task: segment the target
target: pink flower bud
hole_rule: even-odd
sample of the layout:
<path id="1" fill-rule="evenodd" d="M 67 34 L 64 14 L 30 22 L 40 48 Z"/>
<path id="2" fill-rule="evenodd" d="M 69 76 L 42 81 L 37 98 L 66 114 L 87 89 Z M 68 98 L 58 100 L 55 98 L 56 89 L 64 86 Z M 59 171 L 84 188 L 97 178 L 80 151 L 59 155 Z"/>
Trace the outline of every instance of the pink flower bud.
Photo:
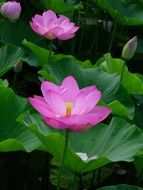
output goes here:
<path id="1" fill-rule="evenodd" d="M 126 43 L 124 47 L 123 48 L 121 57 L 126 60 L 128 60 L 132 58 L 136 50 L 137 46 L 137 37 L 136 36 L 134 37 Z"/>
<path id="2" fill-rule="evenodd" d="M 60 15 L 58 18 L 57 16 L 52 10 L 48 10 L 41 15 L 36 14 L 32 19 L 32 22 L 30 22 L 30 25 L 33 30 L 38 34 L 50 40 L 56 39 L 57 38 L 61 40 L 67 40 L 72 38 L 73 36 L 74 38 L 75 32 L 80 28 L 77 26 L 75 26 L 75 23 L 70 21 L 67 17 Z"/>
<path id="3" fill-rule="evenodd" d="M 12 21 L 14 21 L 18 19 L 20 15 L 21 11 L 21 7 L 20 3 L 13 1 L 14 2 L 9 1 L 5 3 L 1 6 L 1 7 L 0 11 L 3 17 L 10 19 Z"/>

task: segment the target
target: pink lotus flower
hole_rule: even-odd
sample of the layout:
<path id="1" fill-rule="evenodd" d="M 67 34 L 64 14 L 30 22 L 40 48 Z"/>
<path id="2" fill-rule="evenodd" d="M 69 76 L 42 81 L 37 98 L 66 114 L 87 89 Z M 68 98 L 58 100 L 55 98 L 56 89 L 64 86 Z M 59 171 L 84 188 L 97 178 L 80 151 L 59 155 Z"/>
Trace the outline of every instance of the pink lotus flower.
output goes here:
<path id="1" fill-rule="evenodd" d="M 75 23 L 71 22 L 70 21 L 67 17 L 60 15 L 62 16 L 57 17 L 57 16 L 52 10 L 48 10 L 42 14 L 42 16 L 37 14 L 32 18 L 32 22 L 30 22 L 30 25 L 33 30 L 38 34 L 45 37 L 46 38 L 50 40 L 57 38 L 61 40 L 66 40 L 71 38 L 74 37 L 75 33 L 79 28 L 78 26 L 75 26 Z"/>
<path id="2" fill-rule="evenodd" d="M 11 19 L 9 20 L 14 21 L 18 19 L 20 15 L 21 11 L 21 7 L 20 3 L 13 1 L 14 2 L 9 1 L 5 3 L 1 6 L 1 7 L 0 11 L 2 15 L 6 18 Z"/>
<path id="3" fill-rule="evenodd" d="M 109 108 L 101 106 L 96 106 L 97 102 L 100 100 L 101 96 L 101 91 L 97 90 L 96 86 L 89 86 L 82 89 L 79 89 L 79 88 L 76 81 L 72 76 L 67 76 L 63 81 L 61 86 L 58 86 L 50 82 L 46 81 L 42 82 L 41 86 L 41 90 L 43 95 L 43 97 L 39 96 L 34 96 L 33 98 L 29 98 L 29 101 L 32 105 L 42 116 L 45 122 L 45 123 L 54 128 L 63 129 L 67 129 L 71 131 L 83 131 L 97 124 L 106 118 L 111 112 Z"/>

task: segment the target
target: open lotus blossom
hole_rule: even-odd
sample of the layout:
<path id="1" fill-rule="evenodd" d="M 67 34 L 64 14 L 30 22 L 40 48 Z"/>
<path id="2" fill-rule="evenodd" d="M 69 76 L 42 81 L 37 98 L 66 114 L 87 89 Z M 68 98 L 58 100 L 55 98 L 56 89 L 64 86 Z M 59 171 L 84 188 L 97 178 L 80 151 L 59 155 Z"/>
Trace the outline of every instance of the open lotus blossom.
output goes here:
<path id="1" fill-rule="evenodd" d="M 60 15 L 58 18 L 57 16 L 52 10 L 48 10 L 41 15 L 36 14 L 32 19 L 32 22 L 30 22 L 30 25 L 33 30 L 38 34 L 45 37 L 46 38 L 50 40 L 57 38 L 61 40 L 66 40 L 71 38 L 74 37 L 75 33 L 79 28 L 78 26 L 75 26 L 75 23 L 71 22 L 70 21 L 67 17 Z"/>
<path id="2" fill-rule="evenodd" d="M 20 3 L 19 3 L 15 1 L 11 2 L 13 1 L 9 1 L 5 3 L 1 6 L 1 7 L 0 11 L 2 15 L 6 18 L 11 19 L 9 20 L 14 21 L 18 19 L 20 15 L 21 11 L 21 7 Z"/>
<path id="3" fill-rule="evenodd" d="M 101 91 L 97 90 L 96 86 L 89 86 L 82 89 L 79 89 L 78 85 L 76 81 L 72 76 L 67 76 L 63 81 L 61 86 L 58 86 L 53 83 L 46 81 L 42 82 L 41 87 L 41 89 L 43 96 L 36 96 L 36 94 L 33 98 L 29 98 L 29 101 L 32 105 L 42 116 L 45 122 L 45 123 L 54 128 L 63 129 L 67 129 L 71 131 L 83 131 L 97 124 L 106 118 L 111 112 L 112 111 L 108 108 L 103 106 L 98 106 L 96 105 L 99 100 L 100 100 L 101 96 Z"/>

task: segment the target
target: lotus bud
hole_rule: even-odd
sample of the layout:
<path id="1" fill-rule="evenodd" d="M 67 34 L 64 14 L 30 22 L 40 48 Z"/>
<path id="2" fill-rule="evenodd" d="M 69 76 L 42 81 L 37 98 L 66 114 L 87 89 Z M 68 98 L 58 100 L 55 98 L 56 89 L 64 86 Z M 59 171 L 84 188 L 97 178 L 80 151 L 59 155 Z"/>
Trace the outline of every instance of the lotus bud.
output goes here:
<path id="1" fill-rule="evenodd" d="M 23 61 L 19 61 L 15 64 L 14 68 L 14 72 L 17 73 L 21 72 L 23 63 L 21 62 Z"/>
<path id="2" fill-rule="evenodd" d="M 130 60 L 133 56 L 136 50 L 137 46 L 137 36 L 134 37 L 126 43 L 124 47 L 123 48 L 121 57 L 126 60 Z"/>
<path id="3" fill-rule="evenodd" d="M 0 11 L 3 17 L 10 19 L 12 21 L 14 21 L 18 19 L 20 15 L 21 11 L 21 7 L 20 3 L 13 1 L 14 2 L 9 1 L 5 3 L 1 6 L 1 7 Z"/>

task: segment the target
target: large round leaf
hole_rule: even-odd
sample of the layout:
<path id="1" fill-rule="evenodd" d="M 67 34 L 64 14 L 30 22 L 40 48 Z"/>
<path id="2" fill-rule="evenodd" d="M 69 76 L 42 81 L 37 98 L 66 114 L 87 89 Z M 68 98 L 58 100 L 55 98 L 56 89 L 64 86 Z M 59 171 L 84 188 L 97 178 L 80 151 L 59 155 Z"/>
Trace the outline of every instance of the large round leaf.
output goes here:
<path id="1" fill-rule="evenodd" d="M 33 44 L 35 43 L 27 42 L 25 39 L 22 43 L 28 48 L 32 51 L 36 58 L 38 63 L 39 64 L 34 66 L 39 66 L 43 67 L 49 64 L 49 52 L 48 50 L 38 46 L 39 45 Z"/>
<path id="2" fill-rule="evenodd" d="M 111 102 L 114 98 L 119 88 L 119 76 L 118 76 L 115 74 L 109 74 L 97 68 L 89 68 L 85 69 L 78 65 L 80 64 L 76 63 L 79 61 L 74 58 L 75 57 L 70 56 L 56 55 L 53 59 L 50 70 L 51 74 L 53 74 L 56 78 L 58 83 L 62 83 L 61 82 L 66 76 L 70 75 L 74 76 L 78 83 L 81 88 L 91 85 L 96 85 L 99 90 L 101 90 L 102 94 L 102 100 L 106 102 L 106 103 Z"/>
<path id="3" fill-rule="evenodd" d="M 111 102 L 114 98 L 119 88 L 119 83 L 120 77 L 116 74 L 109 74 L 105 72 L 100 69 L 96 68 L 93 66 L 91 66 L 89 61 L 83 62 L 80 61 L 73 57 L 74 56 L 58 54 L 59 55 L 53 55 L 51 59 L 51 65 L 49 65 L 47 60 L 48 58 L 48 51 L 30 42 L 24 41 L 23 43 L 31 50 L 38 60 L 41 66 L 45 66 L 48 65 L 49 66 L 42 71 L 47 72 L 48 76 L 50 73 L 56 80 L 59 85 L 63 79 L 67 76 L 70 75 L 74 76 L 78 83 L 81 88 L 87 86 L 92 85 L 96 85 L 102 93 L 102 100 L 106 102 L 107 103 Z"/>
<path id="4" fill-rule="evenodd" d="M 39 63 L 34 65 L 35 66 L 45 67 L 44 68 L 49 65 L 49 50 L 43 48 L 33 43 L 26 40 L 22 40 L 24 41 L 22 42 L 25 46 L 31 50 L 31 54 L 32 52 L 34 57 L 35 55 L 35 57 L 37 61 L 35 62 Z M 90 61 L 89 60 L 83 61 L 85 62 L 81 61 L 80 61 L 71 56 L 61 55 L 56 55 L 56 60 L 58 56 L 61 60 L 61 58 L 65 58 L 67 57 L 72 59 L 74 63 L 75 62 L 77 65 L 78 63 L 81 67 L 88 68 L 93 67 Z M 54 53 L 55 52 L 52 52 L 52 55 L 51 59 L 54 59 L 55 58 Z"/>
<path id="5" fill-rule="evenodd" d="M 23 98 L 17 97 L 10 88 L 7 88 L 0 86 L 0 151 L 9 151 L 24 150 L 28 152 L 33 150 L 41 146 L 40 142 L 34 134 L 27 128 L 18 122 L 17 123 L 17 119 L 22 113 L 26 111 L 27 107 L 27 100 Z"/>
<path id="6" fill-rule="evenodd" d="M 137 127 L 132 126 L 124 120 L 118 118 L 114 118 L 109 125 L 101 124 L 85 132 L 79 133 L 70 133 L 70 141 L 66 156 L 65 162 L 65 166 L 69 168 L 75 172 L 84 172 L 92 170 L 100 167 L 110 162 L 123 161 L 132 161 L 135 155 L 139 150 L 143 149 L 143 135 Z M 63 136 L 63 132 L 61 129 L 62 134 L 55 130 L 54 131 L 50 128 L 45 125 L 40 117 L 36 114 L 29 114 L 25 116 L 24 123 L 25 125 L 30 127 L 33 132 L 35 133 L 46 149 L 45 150 L 51 153 L 57 161 L 61 161 L 64 148 L 65 140 Z"/>
<path id="7" fill-rule="evenodd" d="M 82 62 L 76 59 L 72 56 L 66 55 L 53 55 L 52 58 L 52 65 L 48 66 L 48 61 L 49 51 L 34 44 L 25 40 L 23 43 L 27 47 L 31 50 L 37 59 L 38 61 L 39 66 L 40 66 L 44 67 L 38 72 L 47 80 L 51 80 L 55 82 L 60 83 L 66 75 L 73 75 L 77 80 L 79 85 L 82 87 L 89 85 L 97 85 L 98 88 L 103 92 L 102 96 L 102 100 L 104 100 L 112 110 L 113 114 L 132 119 L 134 115 L 134 107 L 129 94 L 126 91 L 126 89 L 121 89 L 118 93 L 119 98 L 115 100 L 116 92 L 118 91 L 119 85 L 120 76 L 112 75 L 108 75 L 104 73 L 106 72 L 101 72 L 101 70 L 97 69 L 96 70 L 94 65 L 93 67 L 89 60 Z M 118 68 L 117 66 L 117 70 L 118 72 Z"/>

